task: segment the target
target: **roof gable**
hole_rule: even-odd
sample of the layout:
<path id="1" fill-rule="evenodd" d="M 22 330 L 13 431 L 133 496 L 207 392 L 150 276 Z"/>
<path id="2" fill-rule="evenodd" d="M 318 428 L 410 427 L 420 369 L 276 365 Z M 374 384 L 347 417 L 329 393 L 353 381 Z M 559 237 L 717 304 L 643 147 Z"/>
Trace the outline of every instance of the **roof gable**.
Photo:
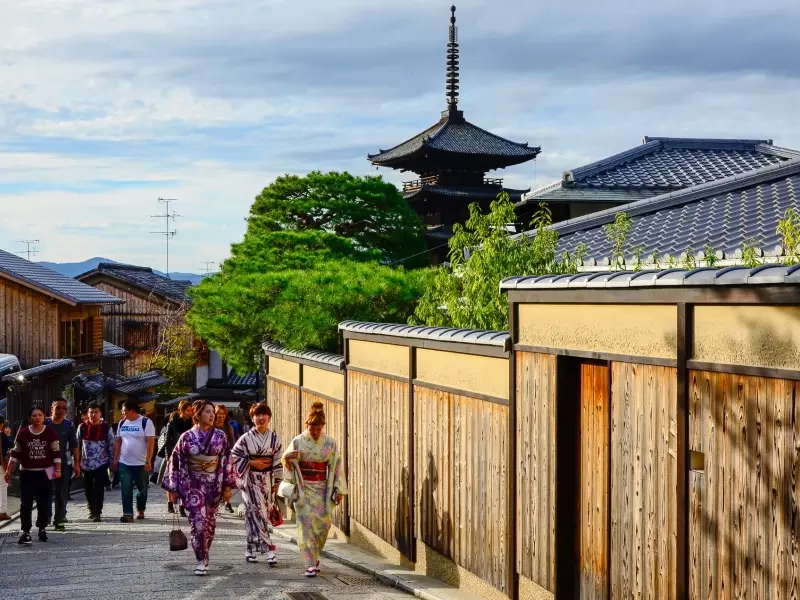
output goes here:
<path id="1" fill-rule="evenodd" d="M 154 272 L 151 268 L 132 265 L 113 263 L 99 263 L 97 267 L 91 271 L 80 275 L 76 278 L 82 281 L 98 277 L 106 276 L 136 287 L 146 294 L 155 294 L 173 302 L 184 303 L 192 303 L 187 294 L 188 289 L 193 285 L 189 280 L 174 280 Z"/>
<path id="2" fill-rule="evenodd" d="M 98 305 L 123 303 L 121 299 L 81 282 L 61 274 L 53 270 L 0 249 L 0 276 L 7 278 L 27 287 L 71 305 Z"/>
<path id="3" fill-rule="evenodd" d="M 800 152 L 775 146 L 769 140 L 645 137 L 641 145 L 604 159 L 564 172 L 562 180 L 526 195 L 525 201 L 614 202 L 630 202 L 660 194 L 747 173 L 767 166 L 780 164 L 794 158 L 800 158 Z"/>

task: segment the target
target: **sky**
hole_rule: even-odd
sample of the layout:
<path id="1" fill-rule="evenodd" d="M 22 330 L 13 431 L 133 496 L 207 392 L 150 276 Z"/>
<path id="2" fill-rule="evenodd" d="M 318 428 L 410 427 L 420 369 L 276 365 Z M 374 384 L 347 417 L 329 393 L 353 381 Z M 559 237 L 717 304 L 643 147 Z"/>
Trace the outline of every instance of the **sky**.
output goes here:
<path id="1" fill-rule="evenodd" d="M 164 211 L 157 198 L 174 198 L 176 235 L 170 244 L 170 271 L 203 272 L 205 260 L 219 264 L 243 234 L 250 205 L 261 190 L 280 174 L 343 169 L 359 175 L 380 174 L 396 184 L 416 176 L 372 167 L 365 155 L 396 145 L 436 122 L 445 105 L 445 61 L 450 2 L 435 0 L 246 0 L 0 0 L 0 248 L 14 253 L 25 249 L 19 240 L 39 239 L 37 260 L 68 262 L 99 256 L 164 270 L 166 257 L 163 221 L 150 217 Z M 460 0 L 457 11 L 461 57 L 461 107 L 470 122 L 513 140 L 543 147 L 538 160 L 500 172 L 510 187 L 535 188 L 557 180 L 562 172 L 641 144 L 642 136 L 770 138 L 778 145 L 800 149 L 800 70 L 799 1 L 773 0 L 765 3 L 740 0 L 567 0 L 545 3 L 522 0 Z"/>

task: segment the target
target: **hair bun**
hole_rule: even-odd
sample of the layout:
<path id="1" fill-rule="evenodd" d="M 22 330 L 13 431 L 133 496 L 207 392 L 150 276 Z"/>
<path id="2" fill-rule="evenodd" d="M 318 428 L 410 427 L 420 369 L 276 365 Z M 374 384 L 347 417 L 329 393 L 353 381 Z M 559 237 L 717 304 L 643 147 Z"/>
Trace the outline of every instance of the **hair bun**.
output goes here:
<path id="1" fill-rule="evenodd" d="M 316 412 L 324 412 L 324 405 L 321 401 L 316 401 L 311 404 L 311 411 Z"/>
<path id="2" fill-rule="evenodd" d="M 319 401 L 316 401 L 311 404 L 305 423 L 308 426 L 324 426 L 326 422 L 325 412 L 323 403 Z"/>

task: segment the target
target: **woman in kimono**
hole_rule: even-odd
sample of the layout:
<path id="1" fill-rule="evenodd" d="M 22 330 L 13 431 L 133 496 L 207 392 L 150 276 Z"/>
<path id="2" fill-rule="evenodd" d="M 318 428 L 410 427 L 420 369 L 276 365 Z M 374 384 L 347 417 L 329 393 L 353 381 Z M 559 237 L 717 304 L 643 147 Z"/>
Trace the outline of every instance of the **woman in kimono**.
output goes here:
<path id="1" fill-rule="evenodd" d="M 192 401 L 185 399 L 179 402 L 177 410 L 171 414 L 167 427 L 166 437 L 162 456 L 164 460 L 159 471 L 157 483 L 161 485 L 170 461 L 170 458 L 175 447 L 182 434 L 191 429 L 193 425 L 192 418 L 193 414 Z M 168 502 L 168 513 L 175 513 L 174 503 Z M 183 506 L 179 506 L 181 517 L 186 517 L 187 515 Z"/>
<path id="2" fill-rule="evenodd" d="M 261 402 L 253 406 L 249 412 L 255 426 L 239 438 L 232 451 L 232 462 L 239 486 L 243 493 L 245 527 L 247 535 L 247 547 L 245 558 L 247 562 L 254 563 L 258 561 L 256 553 L 267 554 L 267 563 L 271 566 L 276 565 L 275 546 L 272 542 L 269 533 L 269 515 L 275 504 L 278 486 L 283 476 L 283 468 L 281 463 L 282 445 L 279 436 L 268 428 L 271 418 L 271 410 L 266 403 Z"/>
<path id="3" fill-rule="evenodd" d="M 322 432 L 326 422 L 324 407 L 321 402 L 314 402 L 305 421 L 307 429 L 292 440 L 290 451 L 283 454 L 284 480 L 297 486 L 298 494 L 293 506 L 297 516 L 298 543 L 306 568 L 305 577 L 315 577 L 319 571 L 319 556 L 325 545 L 330 528 L 333 508 L 341 502 L 342 497 L 348 493 L 343 471 L 342 459 L 336 441 L 330 436 Z"/>
<path id="4" fill-rule="evenodd" d="M 214 427 L 224 433 L 227 437 L 229 450 L 233 448 L 235 442 L 233 429 L 228 418 L 228 411 L 225 406 L 220 404 L 215 407 L 215 416 Z M 225 510 L 229 513 L 235 513 L 230 501 L 225 501 Z"/>
<path id="5" fill-rule="evenodd" d="M 209 551 L 215 532 L 218 507 L 221 501 L 229 501 L 236 482 L 230 464 L 230 451 L 225 434 L 213 427 L 215 417 L 213 404 L 206 400 L 197 400 L 193 406 L 193 428 L 181 435 L 172 453 L 162 485 L 169 493 L 169 501 L 175 503 L 180 499 L 188 514 L 191 526 L 191 542 L 198 563 L 193 574 L 200 576 L 206 575 L 209 562 Z"/>

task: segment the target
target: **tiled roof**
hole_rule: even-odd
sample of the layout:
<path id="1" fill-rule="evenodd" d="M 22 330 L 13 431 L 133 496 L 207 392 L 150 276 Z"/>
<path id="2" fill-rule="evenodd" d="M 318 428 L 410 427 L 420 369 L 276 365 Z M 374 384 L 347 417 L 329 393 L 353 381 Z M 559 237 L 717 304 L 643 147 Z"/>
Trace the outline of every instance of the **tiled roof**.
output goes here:
<path id="1" fill-rule="evenodd" d="M 258 373 L 256 372 L 249 373 L 240 376 L 233 370 L 229 375 L 226 385 L 233 386 L 238 386 L 257 387 L 258 383 Z"/>
<path id="2" fill-rule="evenodd" d="M 146 390 L 169 382 L 169 379 L 165 378 L 157 371 L 152 371 L 144 373 L 131 377 L 119 377 L 115 382 L 111 383 L 111 387 L 120 393 L 129 394 L 135 394 Z"/>
<path id="3" fill-rule="evenodd" d="M 91 395 L 96 395 L 103 391 L 106 387 L 106 376 L 102 373 L 91 374 L 81 373 L 72 380 L 76 386 L 84 390 Z"/>
<path id="4" fill-rule="evenodd" d="M 120 299 L 100 290 L 35 263 L 0 249 L 0 276 L 6 277 L 70 304 L 77 305 L 94 305 L 115 304 L 122 303 Z"/>
<path id="5" fill-rule="evenodd" d="M 407 325 L 349 321 L 345 321 L 339 324 L 339 330 L 360 333 L 383 335 L 424 340 L 431 340 L 445 342 L 454 342 L 478 345 L 501 347 L 508 350 L 510 346 L 510 335 L 506 332 L 462 329 L 441 327 L 413 326 Z"/>
<path id="6" fill-rule="evenodd" d="M 128 351 L 109 342 L 105 341 L 103 343 L 103 357 L 105 358 L 120 359 L 127 358 L 131 355 Z"/>
<path id="7" fill-rule="evenodd" d="M 313 362 L 317 362 L 329 366 L 335 367 L 341 370 L 344 368 L 344 357 L 341 355 L 318 351 L 311 350 L 307 351 L 295 351 L 289 350 L 277 344 L 271 343 L 264 343 L 262 349 L 266 354 L 278 357 L 297 358 Z"/>
<path id="8" fill-rule="evenodd" d="M 508 193 L 512 202 L 519 202 L 523 195 L 529 190 L 520 190 L 505 188 L 498 186 L 447 186 L 431 185 L 404 192 L 404 197 L 409 201 L 417 196 L 428 195 L 435 195 L 458 198 L 471 199 L 495 199 L 502 192 Z"/>
<path id="9" fill-rule="evenodd" d="M 692 286 L 765 285 L 800 285 L 800 265 L 789 266 L 769 264 L 753 268 L 734 266 L 720 269 L 705 267 L 690 270 L 682 269 L 668 269 L 637 272 L 587 273 L 572 275 L 513 277 L 503 280 L 500 285 L 500 290 L 511 290 L 546 289 L 550 290 L 583 288 L 590 289 L 641 288 Z"/>
<path id="10" fill-rule="evenodd" d="M 406 141 L 388 150 L 383 150 L 373 155 L 368 155 L 368 159 L 374 164 L 383 165 L 412 156 L 424 148 L 460 154 L 501 157 L 515 159 L 509 164 L 515 164 L 535 158 L 540 152 L 540 147 L 531 147 L 526 143 L 517 143 L 493 134 L 462 119 L 450 119 L 445 114 L 439 122 Z"/>
<path id="11" fill-rule="evenodd" d="M 741 175 L 636 202 L 556 224 L 552 228 L 559 233 L 558 252 L 566 250 L 574 253 L 580 243 L 584 243 L 589 251 L 583 262 L 588 266 L 609 264 L 612 246 L 605 234 L 604 226 L 613 222 L 617 214 L 624 212 L 630 217 L 632 226 L 625 248 L 626 264 L 632 264 L 633 249 L 640 248 L 643 261 L 657 251 L 660 264 L 668 254 L 679 260 L 680 255 L 688 250 L 701 256 L 704 248 L 709 245 L 720 259 L 739 259 L 745 242 L 756 247 L 767 256 L 780 256 L 784 253 L 780 245 L 782 239 L 776 230 L 787 209 L 800 207 L 800 158 L 763 168 L 746 175 Z"/>
<path id="12" fill-rule="evenodd" d="M 159 402 L 157 404 L 162 407 L 173 407 L 177 408 L 178 404 L 183 400 L 193 401 L 199 398 L 200 394 L 196 393 L 192 393 L 185 395 L 176 397 L 165 401 Z"/>
<path id="13" fill-rule="evenodd" d="M 48 361 L 35 367 L 3 376 L 2 381 L 9 381 L 18 379 L 21 377 L 28 380 L 36 378 L 45 375 L 61 372 L 71 371 L 75 367 L 75 362 L 70 359 L 58 359 Z"/>
<path id="14" fill-rule="evenodd" d="M 800 152 L 773 146 L 771 140 L 759 140 L 645 137 L 643 144 L 618 154 L 563 173 L 560 181 L 525 195 L 524 202 L 550 201 L 617 202 L 628 202 L 741 174 L 796 158 L 800 158 Z"/>
<path id="15" fill-rule="evenodd" d="M 81 281 L 99 275 L 105 275 L 137 287 L 148 294 L 153 293 L 177 302 L 191 302 L 186 292 L 193 284 L 187 280 L 174 280 L 162 275 L 153 272 L 152 268 L 113 263 L 99 263 L 96 269 L 78 276 Z"/>

